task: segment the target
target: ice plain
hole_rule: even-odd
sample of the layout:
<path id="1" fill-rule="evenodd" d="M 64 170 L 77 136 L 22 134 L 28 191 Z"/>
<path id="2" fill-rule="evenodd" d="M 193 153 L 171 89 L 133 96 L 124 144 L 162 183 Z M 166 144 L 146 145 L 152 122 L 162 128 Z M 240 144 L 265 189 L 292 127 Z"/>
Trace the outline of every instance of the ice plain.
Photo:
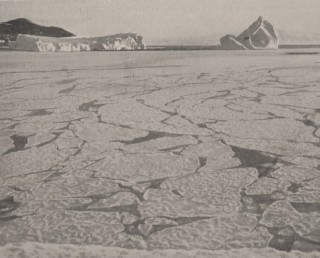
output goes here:
<path id="1" fill-rule="evenodd" d="M 177 250 L 175 254 L 188 250 L 206 250 L 208 256 L 214 252 L 233 255 L 239 248 L 244 252 L 270 252 L 274 255 L 301 255 L 320 256 L 320 120 L 320 50 L 282 50 L 273 51 L 154 51 L 132 52 L 43 53 L 0 51 L 0 216 L 0 254 L 17 247 L 44 244 L 59 244 L 77 246 L 102 246 L 116 250 L 138 249 L 170 256 L 165 250 Z"/>

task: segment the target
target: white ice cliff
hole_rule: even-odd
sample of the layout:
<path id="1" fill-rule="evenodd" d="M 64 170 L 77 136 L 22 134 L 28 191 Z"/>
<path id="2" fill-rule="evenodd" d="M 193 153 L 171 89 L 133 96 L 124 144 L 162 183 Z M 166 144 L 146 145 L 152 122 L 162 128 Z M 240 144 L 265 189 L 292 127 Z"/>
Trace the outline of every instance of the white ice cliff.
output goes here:
<path id="1" fill-rule="evenodd" d="M 126 34 L 118 34 L 109 36 L 99 37 L 91 37 L 87 38 L 83 37 L 82 38 L 78 37 L 58 38 L 27 35 L 20 34 L 15 41 L 9 43 L 9 48 L 13 50 L 29 51 L 40 52 L 59 52 L 88 51 L 102 51 L 125 50 L 142 50 L 146 48 L 142 41 L 142 36 L 134 33 L 128 33 Z"/>
<path id="2" fill-rule="evenodd" d="M 269 49 L 277 49 L 279 44 L 279 38 L 272 25 L 261 17 L 257 20 L 238 36 L 228 35 L 225 36 L 220 39 L 221 48 L 225 50 L 246 50 Z"/>

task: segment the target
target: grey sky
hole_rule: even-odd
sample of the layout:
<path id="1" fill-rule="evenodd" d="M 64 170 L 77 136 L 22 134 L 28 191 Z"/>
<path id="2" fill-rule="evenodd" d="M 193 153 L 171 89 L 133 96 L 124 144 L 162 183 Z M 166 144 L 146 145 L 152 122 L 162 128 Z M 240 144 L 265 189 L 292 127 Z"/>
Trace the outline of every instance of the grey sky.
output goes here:
<path id="1" fill-rule="evenodd" d="M 143 35 L 147 43 L 158 44 L 164 43 L 177 44 L 184 42 L 192 44 L 211 44 L 216 43 L 220 36 L 229 33 L 238 34 L 261 15 L 277 28 L 289 34 L 293 32 L 297 35 L 310 34 L 320 34 L 320 0 L 314 0 L 55 0 L 48 1 L 42 0 L 34 1 L 22 0 L 20 1 L 0 1 L 0 18 L 4 21 L 20 17 L 27 18 L 39 24 L 60 26 L 78 35 L 93 36 L 104 35 L 121 32 L 137 32 Z"/>

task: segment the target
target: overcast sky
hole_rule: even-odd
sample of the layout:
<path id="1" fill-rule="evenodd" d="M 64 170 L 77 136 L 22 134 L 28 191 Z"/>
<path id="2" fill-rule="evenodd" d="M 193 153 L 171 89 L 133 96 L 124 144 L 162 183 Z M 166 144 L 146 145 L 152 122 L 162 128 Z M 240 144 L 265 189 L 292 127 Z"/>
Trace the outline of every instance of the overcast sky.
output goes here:
<path id="1" fill-rule="evenodd" d="M 313 34 L 320 34 L 320 0 L 49 0 L 43 0 L 31 1 L 27 0 L 13 1 L 0 1 L 0 16 L 2 21 L 23 17 L 43 25 L 52 25 L 62 27 L 78 35 L 93 36 L 105 35 L 122 32 L 137 32 L 143 35 L 147 43 L 168 43 L 172 44 L 186 42 L 193 44 L 202 42 L 213 43 L 226 33 L 238 34 L 259 17 L 262 16 L 269 21 L 278 29 L 299 34 L 307 32 Z"/>

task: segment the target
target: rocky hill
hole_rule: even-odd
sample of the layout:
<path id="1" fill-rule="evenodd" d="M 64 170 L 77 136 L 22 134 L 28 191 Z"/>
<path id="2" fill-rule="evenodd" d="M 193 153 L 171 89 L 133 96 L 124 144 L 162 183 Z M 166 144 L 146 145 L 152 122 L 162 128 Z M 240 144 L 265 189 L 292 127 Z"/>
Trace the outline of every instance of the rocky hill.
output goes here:
<path id="1" fill-rule="evenodd" d="M 19 33 L 20 34 L 25 34 L 38 36 L 57 37 L 57 38 L 64 37 L 70 37 L 75 35 L 61 28 L 52 26 L 48 27 L 39 25 L 34 23 L 27 19 L 19 18 L 20 19 L 11 20 L 6 22 L 0 23 L 0 38 L 2 45 L 8 45 L 8 41 L 15 41 Z"/>

